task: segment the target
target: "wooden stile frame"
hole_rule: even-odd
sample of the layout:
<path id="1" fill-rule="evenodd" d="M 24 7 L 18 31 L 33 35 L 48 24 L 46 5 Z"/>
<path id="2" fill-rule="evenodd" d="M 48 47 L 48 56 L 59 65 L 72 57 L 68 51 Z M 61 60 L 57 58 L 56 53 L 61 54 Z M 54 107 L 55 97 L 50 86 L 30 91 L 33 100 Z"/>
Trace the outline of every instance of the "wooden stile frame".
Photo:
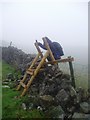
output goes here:
<path id="1" fill-rule="evenodd" d="M 59 62 L 69 62 L 70 71 L 72 80 L 72 84 L 75 88 L 74 70 L 73 72 L 72 60 L 73 62 L 74 60 L 74 59 L 70 57 L 66 58 L 67 59 L 63 59 L 55 60 L 55 59 L 51 50 L 47 42 L 46 38 L 43 38 L 43 42 L 45 43 L 45 46 L 47 50 L 45 54 L 43 55 L 38 45 L 38 43 L 36 40 L 35 45 L 38 52 L 37 56 L 36 56 L 31 65 L 26 71 L 26 72 L 23 78 L 20 82 L 16 90 L 20 90 L 21 86 L 25 88 L 24 89 L 21 95 L 21 97 L 24 96 L 28 89 L 32 83 L 34 79 L 37 75 L 42 69 L 43 65 L 45 68 L 45 65 L 52 64 L 50 65 L 55 64 Z M 28 82 L 26 86 L 24 83 L 27 77 L 27 74 L 30 74 L 31 76 L 30 80 Z M 50 61 L 46 62 L 46 60 L 48 56 L 50 56 L 52 60 L 53 61 Z M 36 64 L 34 63 L 38 63 L 36 68 L 37 69 L 33 69 L 33 66 Z M 37 61 L 40 55 L 41 57 L 41 61 L 39 63 Z"/>

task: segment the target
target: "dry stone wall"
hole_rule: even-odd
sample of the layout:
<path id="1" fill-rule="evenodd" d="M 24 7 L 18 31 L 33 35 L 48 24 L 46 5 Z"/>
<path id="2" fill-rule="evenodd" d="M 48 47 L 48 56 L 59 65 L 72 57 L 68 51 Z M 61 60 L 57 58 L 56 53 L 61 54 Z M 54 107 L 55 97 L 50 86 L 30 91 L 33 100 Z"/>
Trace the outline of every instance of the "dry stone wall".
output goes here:
<path id="1" fill-rule="evenodd" d="M 14 66 L 18 69 L 22 70 L 22 72 L 25 68 L 26 70 L 26 68 L 34 58 L 36 55 L 34 54 L 28 54 L 24 53 L 21 49 L 18 49 L 12 46 L 8 46 L 10 47 L 2 47 L 2 59 L 6 62 Z"/>

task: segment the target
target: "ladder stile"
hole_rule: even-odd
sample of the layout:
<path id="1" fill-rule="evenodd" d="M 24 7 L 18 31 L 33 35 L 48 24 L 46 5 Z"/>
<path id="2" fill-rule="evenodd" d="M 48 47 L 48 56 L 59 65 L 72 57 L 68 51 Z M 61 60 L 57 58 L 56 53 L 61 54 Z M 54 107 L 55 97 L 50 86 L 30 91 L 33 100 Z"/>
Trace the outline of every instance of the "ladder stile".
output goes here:
<path id="1" fill-rule="evenodd" d="M 27 76 L 27 74 L 26 72 L 22 80 L 21 79 L 22 84 L 25 80 Z M 16 90 L 20 90 L 21 86 L 21 84 L 19 84 Z"/>
<path id="2" fill-rule="evenodd" d="M 24 89 L 21 95 L 21 96 L 25 95 L 25 94 L 30 86 L 34 79 L 38 73 L 43 64 L 44 64 L 45 60 L 49 54 L 48 50 L 43 57 L 41 61 L 34 72 L 34 75 L 32 75 L 27 85 L 27 88 Z"/>
<path id="3" fill-rule="evenodd" d="M 31 69 L 34 65 L 35 63 L 38 59 L 40 55 L 39 52 L 36 57 L 34 59 L 30 67 L 28 68 Z M 22 80 L 21 79 L 22 84 L 25 80 L 27 76 L 27 70 Z M 21 86 L 21 84 L 19 84 L 16 90 L 20 90 Z"/>
<path id="4" fill-rule="evenodd" d="M 40 71 L 46 70 L 44 68 L 49 64 L 53 65 L 51 64 L 57 64 L 59 62 L 69 62 L 74 61 L 74 58 L 69 57 L 71 58 L 61 59 L 55 60 L 55 59 L 51 50 L 48 44 L 46 39 L 44 38 L 43 37 L 44 44 L 45 42 L 45 47 L 47 48 L 46 53 L 43 55 L 38 45 L 38 42 L 35 43 L 35 45 L 37 49 L 38 53 L 32 62 L 32 63 L 28 69 L 27 69 L 23 78 L 20 82 L 19 85 L 18 85 L 16 90 L 20 90 L 21 86 L 22 87 L 24 88 L 20 96 L 21 96 L 21 97 L 25 95 L 28 90 L 34 79 Z M 26 79 L 27 80 L 28 73 L 30 75 L 30 79 L 29 79 L 27 83 L 27 81 L 25 82 Z M 51 61 L 47 61 L 46 59 L 48 58 L 49 55 L 51 57 Z M 40 55 L 41 57 L 40 61 L 38 61 L 39 57 Z M 25 83 L 24 85 L 24 81 Z"/>

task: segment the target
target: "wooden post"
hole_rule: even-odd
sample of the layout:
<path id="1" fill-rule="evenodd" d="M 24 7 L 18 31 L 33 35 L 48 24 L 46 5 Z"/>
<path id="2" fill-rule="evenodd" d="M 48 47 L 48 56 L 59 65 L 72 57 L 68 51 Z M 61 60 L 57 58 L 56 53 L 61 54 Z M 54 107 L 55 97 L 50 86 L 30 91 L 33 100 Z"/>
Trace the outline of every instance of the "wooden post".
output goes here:
<path id="1" fill-rule="evenodd" d="M 43 64 L 55 64 L 61 62 L 65 63 L 63 62 L 69 62 L 74 61 L 74 58 L 67 58 L 63 59 L 60 59 L 52 61 L 49 61 Z"/>
<path id="2" fill-rule="evenodd" d="M 35 45 L 38 51 L 38 54 L 39 52 L 42 59 L 43 57 L 43 55 L 38 45 L 38 42 L 36 40 Z"/>
<path id="3" fill-rule="evenodd" d="M 44 43 L 45 43 L 45 45 L 47 49 L 49 52 L 50 56 L 53 62 L 55 59 L 49 46 L 47 42 L 46 38 L 42 38 Z"/>
<path id="4" fill-rule="evenodd" d="M 73 68 L 72 61 L 69 61 L 70 74 L 71 74 L 72 86 L 75 88 L 76 87 L 75 83 L 74 72 Z M 70 59 L 71 57 L 72 56 L 67 57 Z"/>
<path id="5" fill-rule="evenodd" d="M 40 48 L 39 47 L 37 40 L 36 40 L 35 44 L 36 48 L 37 49 L 39 54 L 40 54 L 42 60 L 43 56 L 43 55 Z M 46 62 L 46 61 L 45 60 L 45 62 Z M 44 66 L 45 66 L 45 65 L 44 64 Z"/>

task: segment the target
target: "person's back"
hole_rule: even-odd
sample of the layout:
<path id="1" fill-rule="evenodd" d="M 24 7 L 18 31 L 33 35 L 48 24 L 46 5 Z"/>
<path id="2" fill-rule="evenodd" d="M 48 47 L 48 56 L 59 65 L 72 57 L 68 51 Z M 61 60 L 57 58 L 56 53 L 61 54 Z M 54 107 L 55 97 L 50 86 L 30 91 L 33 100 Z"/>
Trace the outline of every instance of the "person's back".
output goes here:
<path id="1" fill-rule="evenodd" d="M 46 37 L 46 39 L 53 54 L 55 59 L 57 59 L 55 60 L 62 58 L 60 57 L 64 55 L 63 50 L 61 46 L 58 42 L 53 42 Z"/>
<path id="2" fill-rule="evenodd" d="M 57 42 L 53 42 L 46 37 L 44 38 L 46 39 L 48 44 L 49 44 L 49 46 L 52 52 L 54 57 L 56 60 L 62 58 L 59 56 L 63 56 L 64 55 L 61 45 Z M 47 50 L 44 43 L 43 45 L 40 43 L 38 43 L 39 46 L 46 50 Z"/>
<path id="3" fill-rule="evenodd" d="M 56 54 L 59 56 L 63 56 L 64 54 L 62 47 L 58 42 L 53 42 L 53 44 L 56 50 Z"/>

